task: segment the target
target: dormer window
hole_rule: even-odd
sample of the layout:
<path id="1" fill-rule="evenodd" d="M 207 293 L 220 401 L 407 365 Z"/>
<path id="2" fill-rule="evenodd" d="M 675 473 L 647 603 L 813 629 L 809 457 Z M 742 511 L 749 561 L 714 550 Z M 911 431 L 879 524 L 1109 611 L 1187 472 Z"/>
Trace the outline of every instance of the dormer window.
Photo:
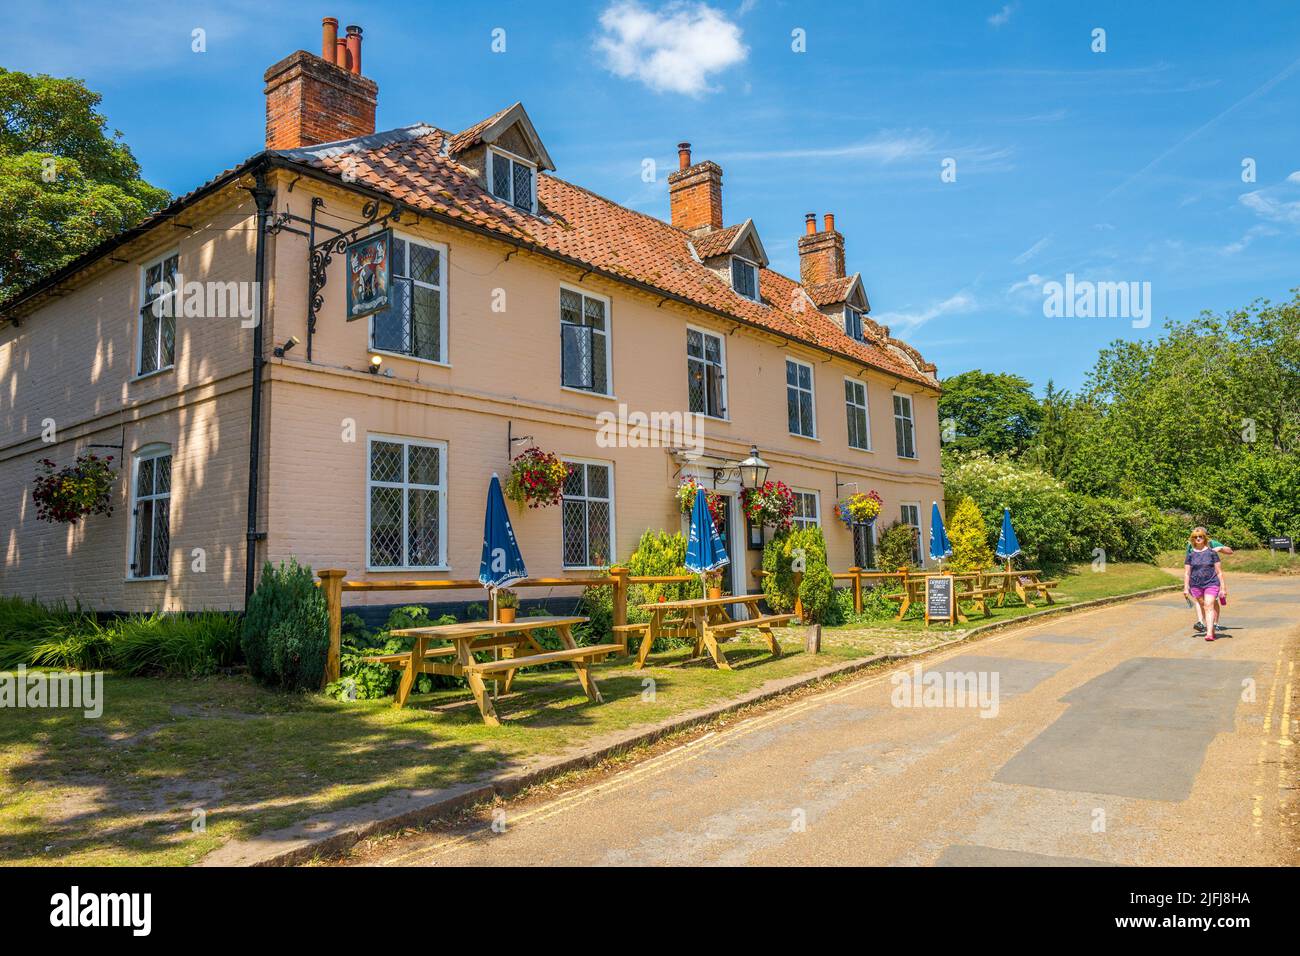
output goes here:
<path id="1" fill-rule="evenodd" d="M 734 255 L 731 261 L 732 287 L 735 292 L 743 297 L 755 301 L 760 301 L 759 291 L 758 268 L 754 263 Z"/>
<path id="2" fill-rule="evenodd" d="M 523 211 L 531 213 L 536 212 L 536 166 L 512 154 L 493 148 L 488 151 L 488 163 L 487 178 L 490 190 L 493 195 Z"/>
<path id="3" fill-rule="evenodd" d="M 844 311 L 845 327 L 846 334 L 850 337 L 861 342 L 865 342 L 863 327 L 863 317 L 861 312 L 854 308 L 846 306 Z"/>

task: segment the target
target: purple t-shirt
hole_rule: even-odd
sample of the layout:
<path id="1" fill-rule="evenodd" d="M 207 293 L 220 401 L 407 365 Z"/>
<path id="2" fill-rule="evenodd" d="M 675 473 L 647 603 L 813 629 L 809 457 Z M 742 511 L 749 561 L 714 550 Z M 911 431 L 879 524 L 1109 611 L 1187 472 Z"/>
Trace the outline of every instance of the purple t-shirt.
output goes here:
<path id="1" fill-rule="evenodd" d="M 1201 551 L 1193 550 L 1186 553 L 1185 562 L 1191 569 L 1188 587 L 1203 588 L 1219 585 L 1215 566 L 1220 562 L 1219 554 L 1208 547 Z"/>

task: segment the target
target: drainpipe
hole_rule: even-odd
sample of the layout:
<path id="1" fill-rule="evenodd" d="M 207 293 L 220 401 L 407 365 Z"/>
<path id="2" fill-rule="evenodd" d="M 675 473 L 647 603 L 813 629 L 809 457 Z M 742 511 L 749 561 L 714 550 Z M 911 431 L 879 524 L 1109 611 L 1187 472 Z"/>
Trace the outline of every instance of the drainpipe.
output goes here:
<path id="1" fill-rule="evenodd" d="M 257 210 L 256 220 L 255 277 L 257 292 L 257 322 L 254 333 L 252 368 L 246 540 L 246 575 L 244 605 L 246 611 L 255 584 L 257 541 L 264 537 L 257 530 L 260 448 L 260 431 L 263 357 L 266 245 L 267 230 L 275 192 L 267 185 L 266 166 L 262 166 L 256 173 L 255 186 L 251 191 Z"/>

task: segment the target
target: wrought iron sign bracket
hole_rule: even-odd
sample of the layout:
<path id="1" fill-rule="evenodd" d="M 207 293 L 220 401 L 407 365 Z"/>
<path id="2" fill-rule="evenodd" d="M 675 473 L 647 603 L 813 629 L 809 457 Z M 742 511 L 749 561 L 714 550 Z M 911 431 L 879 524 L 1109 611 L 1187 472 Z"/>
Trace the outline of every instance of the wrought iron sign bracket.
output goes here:
<path id="1" fill-rule="evenodd" d="M 325 200 L 314 196 L 311 201 L 311 215 L 309 221 L 309 283 L 306 355 L 307 360 L 311 362 L 313 340 L 319 312 L 323 305 L 323 290 L 328 280 L 328 269 L 334 256 L 341 253 L 354 241 L 375 227 L 381 230 L 391 223 L 399 223 L 401 216 L 400 206 L 394 204 L 381 216 L 379 212 L 381 203 L 377 200 L 368 200 L 362 208 L 363 222 L 347 230 L 341 232 L 326 224 L 317 222 L 317 210 L 325 205 Z M 315 235 L 318 226 L 336 233 L 321 242 L 316 242 Z"/>

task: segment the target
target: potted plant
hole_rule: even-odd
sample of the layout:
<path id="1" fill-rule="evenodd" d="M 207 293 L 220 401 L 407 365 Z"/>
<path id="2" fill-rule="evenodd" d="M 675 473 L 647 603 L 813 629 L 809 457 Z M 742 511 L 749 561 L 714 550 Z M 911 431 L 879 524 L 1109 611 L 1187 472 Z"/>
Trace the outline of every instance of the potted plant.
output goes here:
<path id="1" fill-rule="evenodd" d="M 719 599 L 723 597 L 722 589 L 721 585 L 722 581 L 722 571 L 712 571 L 706 573 L 705 577 L 707 584 L 707 599 Z"/>
<path id="2" fill-rule="evenodd" d="M 840 518 L 850 529 L 855 525 L 867 524 L 875 520 L 881 512 L 882 499 L 878 492 L 873 490 L 865 493 L 857 493 L 838 503 L 837 510 Z"/>
<path id="3" fill-rule="evenodd" d="M 696 478 L 691 477 L 684 480 L 677 488 L 676 496 L 682 514 L 689 515 L 693 509 L 697 491 L 702 487 Z M 725 500 L 722 495 L 711 489 L 705 488 L 706 502 L 710 515 L 716 526 L 720 524 L 725 508 Z"/>
<path id="4" fill-rule="evenodd" d="M 112 457 L 101 457 L 91 453 L 78 457 L 74 463 L 56 471 L 54 462 L 47 458 L 38 462 L 43 472 L 37 476 L 33 495 L 38 519 L 54 523 L 75 523 L 83 517 L 93 514 L 112 515 L 111 493 L 116 474 L 111 467 Z"/>
<path id="5" fill-rule="evenodd" d="M 741 501 L 742 507 L 748 520 L 756 526 L 771 526 L 776 528 L 778 532 L 787 531 L 791 528 L 795 505 L 794 495 L 790 488 L 781 481 L 769 481 L 760 487 L 742 490 Z"/>
<path id="6" fill-rule="evenodd" d="M 528 448 L 514 459 L 505 489 L 505 496 L 520 505 L 525 505 L 529 508 L 541 508 L 557 504 L 562 500 L 563 488 L 569 467 L 556 455 L 536 448 Z"/>
<path id="7" fill-rule="evenodd" d="M 497 622 L 502 623 L 515 623 L 519 599 L 516 593 L 508 589 L 499 589 L 496 596 L 497 612 Z"/>

